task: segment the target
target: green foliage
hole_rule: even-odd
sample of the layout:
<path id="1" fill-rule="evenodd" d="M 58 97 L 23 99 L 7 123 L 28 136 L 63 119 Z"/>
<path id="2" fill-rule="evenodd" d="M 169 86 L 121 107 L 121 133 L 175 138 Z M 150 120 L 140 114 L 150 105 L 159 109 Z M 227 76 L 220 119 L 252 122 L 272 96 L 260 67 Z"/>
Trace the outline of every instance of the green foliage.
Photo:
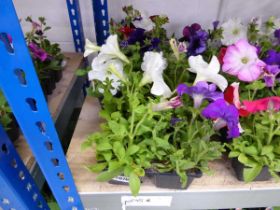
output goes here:
<path id="1" fill-rule="evenodd" d="M 12 121 L 12 112 L 4 96 L 0 90 L 0 124 L 7 130 L 9 129 L 9 125 Z"/>
<path id="2" fill-rule="evenodd" d="M 272 176 L 278 178 L 277 174 L 280 170 L 279 163 L 280 165 L 280 142 L 279 144 L 280 136 L 280 112 L 277 113 L 269 109 L 269 111 L 253 115 L 247 118 L 242 118 L 242 126 L 245 130 L 239 138 L 232 140 L 234 141 L 226 146 L 230 149 L 229 158 L 237 158 L 245 167 L 243 174 L 245 182 L 253 181 L 261 171 L 263 167 L 267 166 Z"/>
<path id="3" fill-rule="evenodd" d="M 40 80 L 45 79 L 49 77 L 49 71 L 52 70 L 56 70 L 61 71 L 62 69 L 62 65 L 61 67 L 62 62 L 65 57 L 62 53 L 61 49 L 57 43 L 52 43 L 48 40 L 46 34 L 45 36 L 45 32 L 51 29 L 51 27 L 47 26 L 46 19 L 43 17 L 39 17 L 37 22 L 34 21 L 31 16 L 28 16 L 25 20 L 31 24 L 32 24 L 32 28 L 31 31 L 27 32 L 25 35 L 25 37 L 27 44 L 34 43 L 40 48 L 44 50 L 48 55 L 49 58 L 44 61 L 42 61 L 37 58 L 33 57 L 33 63 L 34 63 L 37 74 Z"/>

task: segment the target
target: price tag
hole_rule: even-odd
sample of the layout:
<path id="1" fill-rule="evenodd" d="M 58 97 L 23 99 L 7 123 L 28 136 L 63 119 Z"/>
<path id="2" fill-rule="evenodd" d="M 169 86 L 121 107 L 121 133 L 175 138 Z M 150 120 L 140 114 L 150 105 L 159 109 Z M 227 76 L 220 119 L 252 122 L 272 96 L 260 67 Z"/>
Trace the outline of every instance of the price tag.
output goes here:
<path id="1" fill-rule="evenodd" d="M 172 200 L 172 196 L 135 196 L 137 197 L 129 196 L 123 196 L 121 197 L 122 209 L 125 210 L 127 206 L 163 206 L 170 207 L 171 205 Z"/>

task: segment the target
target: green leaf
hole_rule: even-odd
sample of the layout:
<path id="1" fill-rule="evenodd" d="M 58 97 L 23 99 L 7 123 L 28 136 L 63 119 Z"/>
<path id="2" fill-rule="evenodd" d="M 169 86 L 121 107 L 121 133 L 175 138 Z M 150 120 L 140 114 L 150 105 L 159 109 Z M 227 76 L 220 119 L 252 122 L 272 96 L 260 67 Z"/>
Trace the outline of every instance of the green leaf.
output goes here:
<path id="1" fill-rule="evenodd" d="M 251 155 L 258 155 L 258 149 L 253 145 L 246 147 L 243 148 L 243 152 L 246 154 Z"/>
<path id="2" fill-rule="evenodd" d="M 248 85 L 246 85 L 246 89 L 251 90 L 260 90 L 266 87 L 266 85 L 260 80 L 258 80 Z"/>
<path id="3" fill-rule="evenodd" d="M 109 164 L 105 163 L 97 163 L 97 164 L 90 166 L 85 167 L 90 171 L 96 173 L 103 171 L 107 166 Z"/>
<path id="4" fill-rule="evenodd" d="M 231 151 L 228 156 L 230 158 L 238 157 L 240 154 L 240 152 L 235 151 Z"/>
<path id="5" fill-rule="evenodd" d="M 244 168 L 243 175 L 245 183 L 246 182 L 250 182 L 254 180 L 260 173 L 263 167 L 260 165 L 255 165 L 254 167 L 250 168 Z"/>
<path id="6" fill-rule="evenodd" d="M 241 153 L 238 157 L 238 161 L 240 162 L 246 166 L 253 167 L 257 165 L 257 164 L 259 164 L 254 161 L 248 158 L 245 154 Z"/>
<path id="7" fill-rule="evenodd" d="M 121 167 L 116 169 L 115 169 L 111 171 L 107 171 L 103 172 L 96 177 L 96 180 L 102 182 L 108 181 L 115 177 L 119 175 L 123 172 L 123 167 Z"/>
<path id="8" fill-rule="evenodd" d="M 265 155 L 273 152 L 274 147 L 271 145 L 266 145 L 262 147 L 261 155 Z"/>
<path id="9" fill-rule="evenodd" d="M 115 142 L 113 145 L 113 150 L 115 154 L 119 160 L 123 160 L 125 157 L 125 149 L 123 145 L 119 142 Z"/>
<path id="10" fill-rule="evenodd" d="M 92 146 L 92 142 L 87 140 L 85 141 L 81 144 L 81 150 L 83 151 Z"/>
<path id="11" fill-rule="evenodd" d="M 87 75 L 88 71 L 85 69 L 77 69 L 75 73 L 77 76 L 82 76 Z"/>
<path id="12" fill-rule="evenodd" d="M 132 155 L 136 153 L 140 148 L 138 145 L 132 145 L 128 147 L 127 152 L 128 155 Z"/>
<path id="13" fill-rule="evenodd" d="M 180 160 L 179 163 L 179 168 L 182 170 L 187 170 L 193 168 L 195 165 L 195 163 L 189 160 Z"/>
<path id="14" fill-rule="evenodd" d="M 112 149 L 112 145 L 110 143 L 106 142 L 102 142 L 102 143 L 96 145 L 96 150 L 98 151 L 102 151 L 111 150 Z"/>
<path id="15" fill-rule="evenodd" d="M 133 196 L 137 196 L 139 192 L 140 188 L 140 180 L 138 176 L 133 172 L 131 174 L 130 172 L 129 181 L 129 185 L 131 192 Z"/>
<path id="16" fill-rule="evenodd" d="M 126 128 L 125 126 L 121 124 L 116 122 L 117 121 L 109 121 L 108 123 L 109 127 L 112 131 L 113 133 L 117 135 L 124 136 L 126 132 Z"/>
<path id="17" fill-rule="evenodd" d="M 110 151 L 105 151 L 107 152 L 102 151 L 102 154 L 105 160 L 108 162 L 112 159 L 112 152 Z"/>

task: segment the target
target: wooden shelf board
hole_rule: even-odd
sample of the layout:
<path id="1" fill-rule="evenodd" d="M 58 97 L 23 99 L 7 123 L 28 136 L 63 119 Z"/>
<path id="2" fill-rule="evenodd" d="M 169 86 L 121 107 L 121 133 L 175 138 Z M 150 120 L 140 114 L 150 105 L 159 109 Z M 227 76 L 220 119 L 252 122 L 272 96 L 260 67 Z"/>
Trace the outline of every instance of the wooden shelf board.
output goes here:
<path id="1" fill-rule="evenodd" d="M 100 108 L 97 99 L 87 97 L 83 106 L 72 140 L 67 153 L 68 162 L 72 172 L 78 191 L 82 194 L 101 194 L 106 193 L 110 194 L 117 193 L 130 193 L 128 186 L 118 185 L 114 185 L 107 183 L 96 182 L 95 179 L 97 175 L 88 171 L 84 166 L 90 165 L 96 161 L 94 155 L 94 150 L 91 149 L 81 152 L 81 145 L 88 135 L 98 130 L 101 119 L 98 117 Z M 200 179 L 195 179 L 187 190 L 177 190 L 156 188 L 148 178 L 141 185 L 140 193 L 149 192 L 147 193 L 156 192 L 165 192 L 169 193 L 180 192 L 189 192 L 224 191 L 222 190 L 229 191 L 240 191 L 260 190 L 264 189 L 268 190 L 280 190 L 280 184 L 273 180 L 262 182 L 253 182 L 246 184 L 243 182 L 237 180 L 231 167 L 228 160 L 224 159 L 222 160 L 214 161 L 209 164 L 214 173 L 212 176 L 208 175 L 203 175 Z"/>

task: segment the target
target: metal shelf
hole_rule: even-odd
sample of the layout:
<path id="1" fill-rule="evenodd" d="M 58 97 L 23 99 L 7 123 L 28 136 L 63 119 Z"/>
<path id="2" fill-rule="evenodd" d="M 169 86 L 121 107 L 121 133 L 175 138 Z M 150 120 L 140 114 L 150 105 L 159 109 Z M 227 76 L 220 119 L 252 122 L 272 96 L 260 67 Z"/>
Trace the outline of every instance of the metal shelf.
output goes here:
<path id="1" fill-rule="evenodd" d="M 56 84 L 56 88 L 52 94 L 48 96 L 48 106 L 57 131 L 60 139 L 64 136 L 69 120 L 73 111 L 77 104 L 77 99 L 84 97 L 82 93 L 82 87 L 86 79 L 85 77 L 77 77 L 75 74 L 76 69 L 83 65 L 83 55 L 78 53 L 64 53 L 67 60 L 67 65 L 63 72 L 63 76 L 61 80 Z M 31 173 L 35 180 L 39 188 L 41 188 L 45 180 L 43 175 L 39 168 L 27 143 L 22 135 L 13 143 L 16 149 L 24 163 Z M 62 142 L 62 145 L 65 145 L 65 142 Z"/>
<path id="2" fill-rule="evenodd" d="M 237 180 L 231 167 L 228 160 L 223 160 L 215 161 L 210 164 L 211 169 L 215 172 L 213 176 L 204 175 L 200 178 L 195 180 L 187 190 L 179 190 L 163 189 L 157 188 L 152 184 L 150 180 L 146 179 L 141 186 L 140 192 L 139 196 L 172 196 L 171 207 L 155 207 L 155 209 L 170 209 L 174 210 L 193 209 L 208 209 L 242 207 L 252 207 L 275 206 L 280 205 L 280 184 L 273 180 L 262 182 L 254 182 L 246 184 Z M 101 120 L 98 116 L 99 110 L 99 104 L 97 100 L 92 98 L 87 97 L 84 104 L 70 145 L 67 154 L 67 159 L 75 181 L 78 190 L 85 208 L 94 208 L 102 210 L 111 210 L 113 205 L 115 209 L 121 209 L 121 197 L 125 195 L 130 195 L 129 187 L 127 186 L 96 182 L 95 179 L 96 175 L 86 170 L 84 166 L 89 165 L 95 162 L 94 154 L 94 150 L 81 151 L 80 146 L 89 134 L 99 129 L 99 125 Z M 143 207 L 129 207 L 128 209 L 143 209 Z"/>

